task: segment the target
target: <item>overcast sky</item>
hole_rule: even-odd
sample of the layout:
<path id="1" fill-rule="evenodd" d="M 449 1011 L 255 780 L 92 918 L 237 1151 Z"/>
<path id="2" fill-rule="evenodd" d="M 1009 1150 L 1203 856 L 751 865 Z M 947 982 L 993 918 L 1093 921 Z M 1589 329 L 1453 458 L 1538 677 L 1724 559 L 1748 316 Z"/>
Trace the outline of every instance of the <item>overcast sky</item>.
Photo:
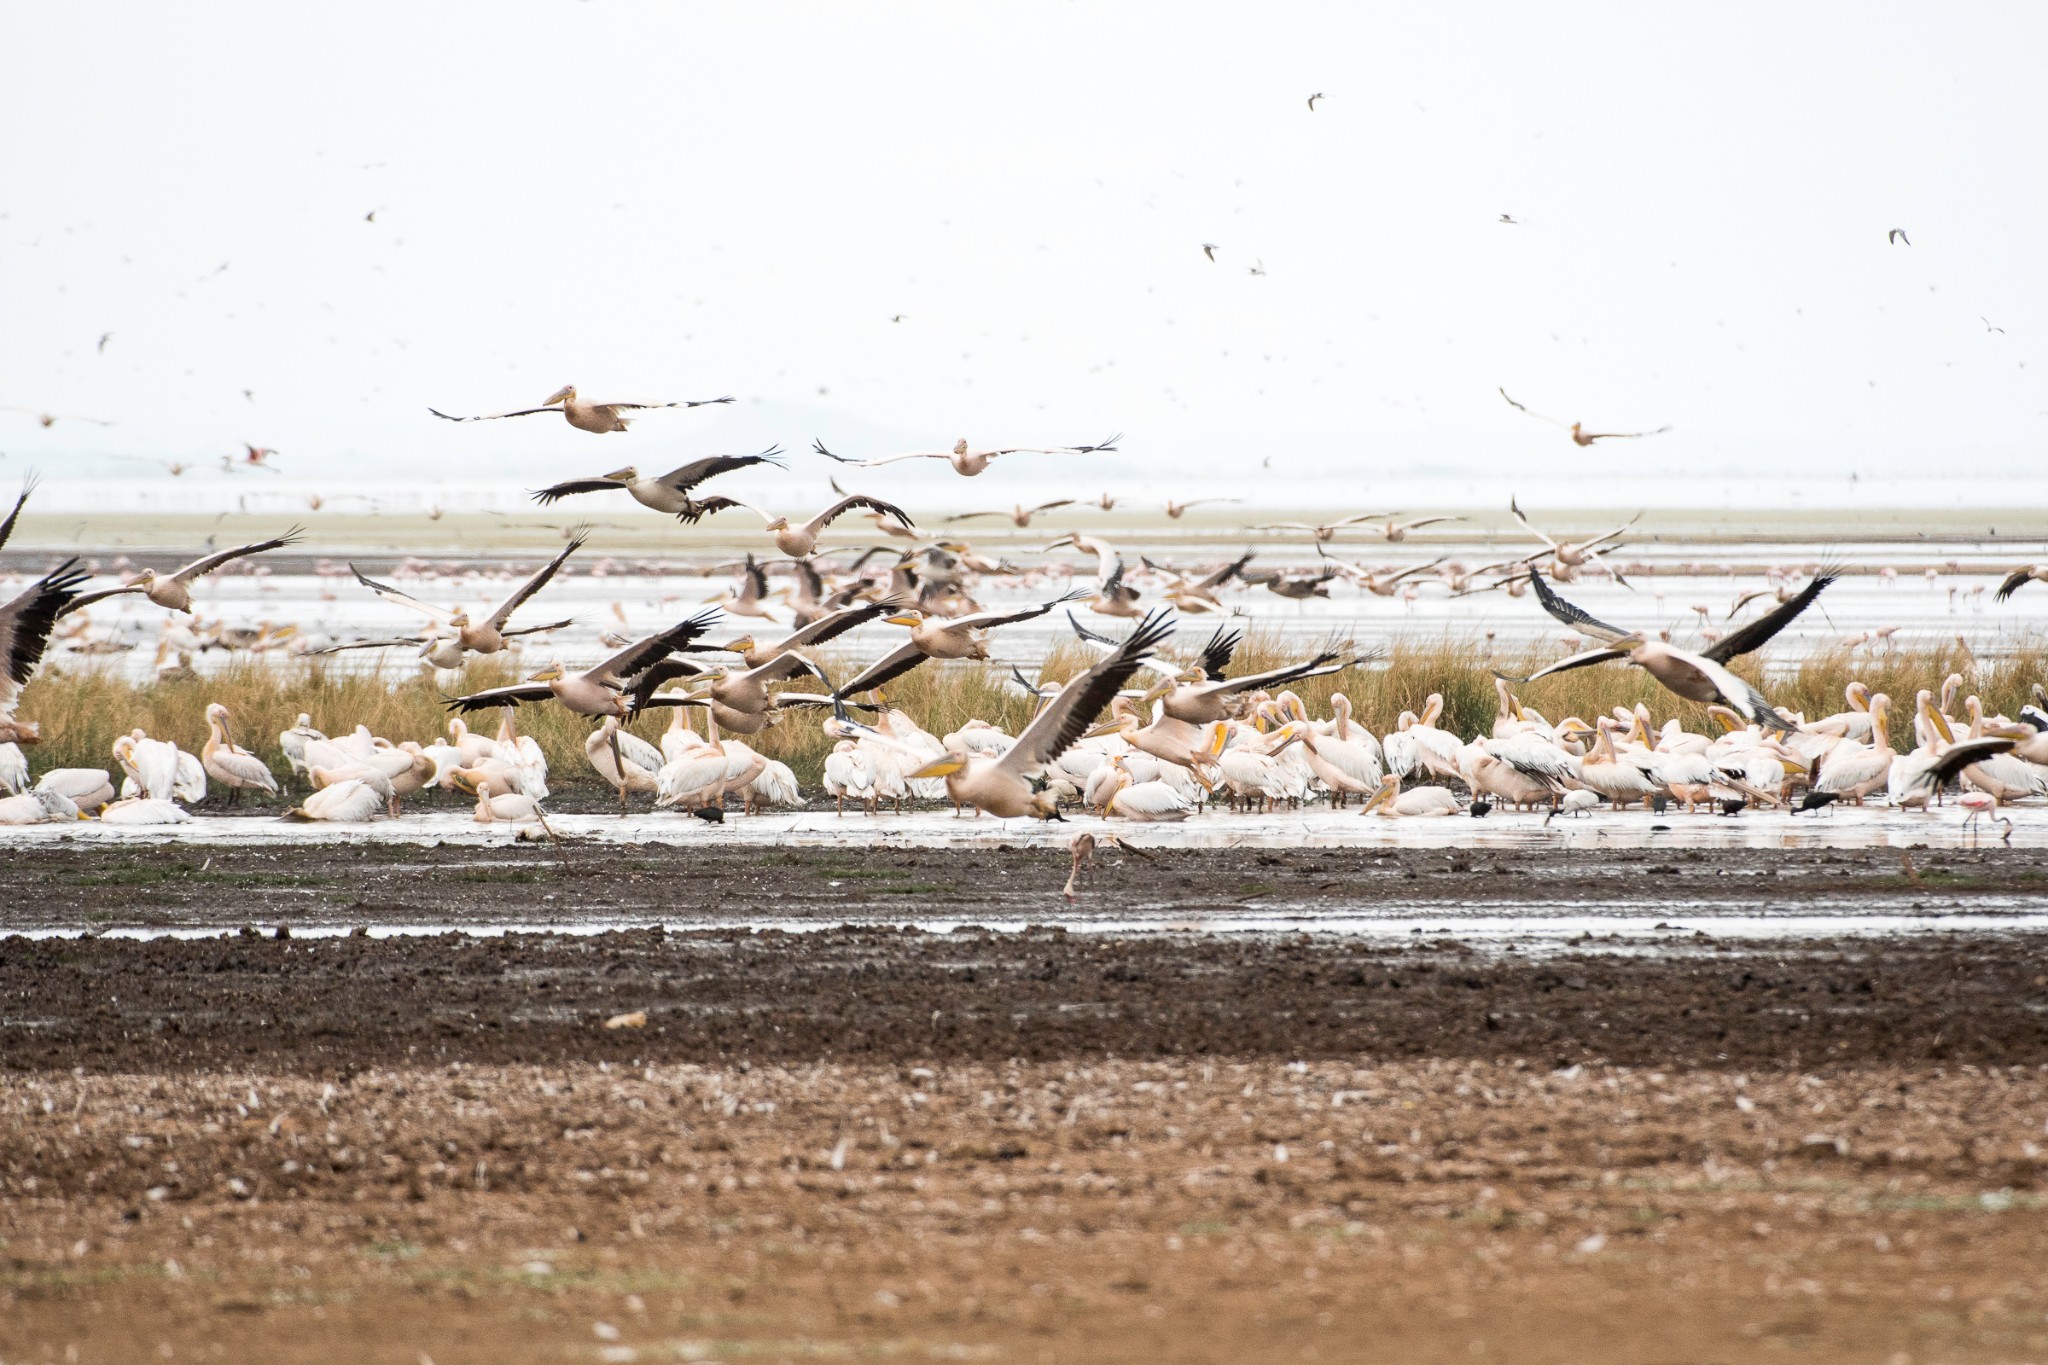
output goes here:
<path id="1" fill-rule="evenodd" d="M 1076 444 L 1124 432 L 1119 460 L 1087 474 L 1164 479 L 1258 466 L 1295 478 L 1332 468 L 1361 490 L 1377 478 L 1477 471 L 1813 474 L 2036 471 L 2048 450 L 2048 288 L 2041 130 L 2048 129 L 2048 6 L 1827 5 L 714 5 L 494 2 L 480 5 L 52 4 L 15 7 L 0 116 L 0 403 L 107 418 L 110 428 L 0 414 L 0 469 L 78 472 L 91 452 L 210 459 L 257 441 L 297 474 L 573 475 L 783 442 L 822 489 L 812 436 L 859 455 L 974 442 Z M 426 414 L 530 407 L 566 381 L 595 400 L 740 397 L 733 407 L 657 415 L 627 436 L 585 436 L 552 417 L 454 427 Z M 1670 434 L 1583 451 L 1500 401 L 1497 385 L 1538 411 L 1612 431 L 1673 424 Z M 1040 463 L 976 485 L 1000 499 L 1068 482 Z"/>

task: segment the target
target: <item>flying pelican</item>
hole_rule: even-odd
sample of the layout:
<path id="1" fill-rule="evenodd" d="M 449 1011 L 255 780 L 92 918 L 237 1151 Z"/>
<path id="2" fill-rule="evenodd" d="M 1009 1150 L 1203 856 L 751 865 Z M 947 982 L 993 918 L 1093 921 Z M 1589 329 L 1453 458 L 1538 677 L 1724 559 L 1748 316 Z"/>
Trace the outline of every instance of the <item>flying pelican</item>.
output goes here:
<path id="1" fill-rule="evenodd" d="M 1587 447 L 1601 439 L 1636 438 L 1666 433 L 1673 428 L 1668 424 L 1653 430 L 1623 433 L 1619 432 L 1601 433 L 1585 432 L 1580 422 L 1567 423 L 1534 412 L 1505 393 L 1504 388 L 1498 390 L 1503 398 L 1512 406 L 1526 414 L 1568 430 L 1574 443 L 1581 447 Z"/>
<path id="2" fill-rule="evenodd" d="M 1378 791 L 1361 810 L 1361 815 L 1378 814 L 1385 818 L 1445 817 L 1457 815 L 1461 809 L 1456 797 L 1449 789 L 1439 786 L 1422 786 L 1400 791 L 1400 778 L 1389 773 L 1383 779 Z"/>
<path id="3" fill-rule="evenodd" d="M 902 603 L 892 597 L 874 602 L 846 607 L 816 619 L 774 644 L 762 645 L 750 634 L 741 636 L 722 646 L 723 650 L 739 654 L 749 668 L 758 667 L 789 651 L 803 649 L 837 637 L 861 625 L 899 609 Z"/>
<path id="4" fill-rule="evenodd" d="M 0 521 L 0 549 L 5 547 L 15 528 L 24 506 L 35 489 L 38 481 L 35 475 L 32 471 L 24 480 L 23 485 L 12 510 L 4 521 Z"/>
<path id="5" fill-rule="evenodd" d="M 248 751 L 233 744 L 229 728 L 230 716 L 228 709 L 219 703 L 209 703 L 205 712 L 209 735 L 202 748 L 200 758 L 204 771 L 213 779 L 228 788 L 230 804 L 238 803 L 241 791 L 245 789 L 256 790 L 275 795 L 279 792 L 277 784 L 266 763 Z"/>
<path id="6" fill-rule="evenodd" d="M 1009 510 L 985 510 L 952 515 L 942 519 L 950 522 L 989 517 L 1007 518 L 1020 529 L 1028 529 L 1034 517 L 1042 513 L 1074 504 L 1076 500 L 1068 498 L 1056 500 L 1027 508 L 1021 503 Z"/>
<path id="7" fill-rule="evenodd" d="M 0 405 L 0 411 L 13 412 L 31 416 L 42 426 L 49 429 L 59 420 L 80 422 L 104 426 L 115 425 L 109 421 L 70 414 L 53 413 L 25 407 Z"/>
<path id="8" fill-rule="evenodd" d="M 1440 523 L 1469 520 L 1462 516 L 1441 516 L 1427 517 L 1404 522 L 1396 522 L 1391 518 L 1400 514 L 1390 514 L 1384 525 L 1375 528 L 1388 542 L 1397 543 L 1404 541 L 1410 531 Z"/>
<path id="9" fill-rule="evenodd" d="M 760 509 L 731 498 L 716 496 L 705 499 L 699 504 L 700 516 L 731 508 L 745 508 L 763 516 L 766 530 L 783 554 L 802 561 L 815 551 L 819 533 L 849 509 L 862 508 L 893 518 L 906 529 L 915 525 L 907 514 L 892 503 L 864 495 L 849 495 L 827 507 L 804 523 L 792 523 L 787 516 L 773 516 Z"/>
<path id="10" fill-rule="evenodd" d="M 834 691 L 837 697 L 847 697 L 878 687 L 914 669 L 928 659 L 989 659 L 987 632 L 998 627 L 1041 617 L 1058 607 L 1086 595 L 1076 592 L 1034 605 L 949 618 L 935 617 L 914 609 L 886 617 L 887 623 L 911 628 L 910 639 Z"/>
<path id="11" fill-rule="evenodd" d="M 1994 594 L 1994 600 L 2003 601 L 2028 582 L 2048 583 L 2048 562 L 2016 570 L 2004 579 Z M 5 538 L 4 530 L 0 530 L 0 544 L 4 544 Z"/>
<path id="12" fill-rule="evenodd" d="M 1211 681 L 1204 667 L 1198 665 L 1175 676 L 1161 698 L 1166 716 L 1195 725 L 1211 724 L 1229 718 L 1238 699 L 1251 692 L 1265 690 L 1311 677 L 1335 673 L 1351 666 L 1350 661 L 1336 662 L 1341 656 L 1335 651 L 1322 651 L 1307 661 L 1272 669 L 1264 672 Z"/>
<path id="13" fill-rule="evenodd" d="M 14 712 L 22 692 L 34 674 L 42 658 L 55 622 L 91 575 L 73 568 L 77 561 L 72 558 L 56 568 L 0 608 L 0 743 L 33 744 L 40 742 L 40 732 L 35 723 L 16 719 Z"/>
<path id="14" fill-rule="evenodd" d="M 946 459 L 961 476 L 972 477 L 983 473 L 995 458 L 1008 454 L 1025 453 L 1059 454 L 1064 453 L 1092 453 L 1114 451 L 1121 435 L 1114 435 L 1105 441 L 1094 445 L 1048 448 L 1019 447 L 972 449 L 964 438 L 958 441 L 950 451 L 914 452 L 876 459 L 858 460 L 838 455 L 823 446 L 822 441 L 814 440 L 813 448 L 818 453 L 841 463 L 871 468 L 911 459 Z"/>
<path id="15" fill-rule="evenodd" d="M 1819 574 L 1795 598 L 1697 653 L 1665 643 L 1641 631 L 1627 632 L 1600 621 L 1556 595 L 1540 574 L 1531 570 L 1531 581 L 1545 610 L 1556 619 L 1603 642 L 1603 647 L 1568 657 L 1518 681 L 1525 683 L 1559 672 L 1598 663 L 1625 660 L 1648 671 L 1664 688 L 1692 701 L 1725 703 L 1747 722 L 1783 732 L 1792 730 L 1792 724 L 1756 689 L 1725 667 L 1731 660 L 1758 649 L 1790 624 L 1836 577 L 1832 574 Z"/>
<path id="16" fill-rule="evenodd" d="M 739 735 L 758 734 L 776 719 L 776 711 L 789 706 L 820 706 L 833 704 L 834 697 L 813 693 L 769 694 L 768 686 L 807 674 L 830 686 L 822 669 L 806 655 L 793 649 L 777 655 L 757 667 L 712 675 L 704 689 L 683 694 L 645 695 L 645 706 L 699 706 L 707 709 L 716 725 Z M 649 670 L 649 682 L 667 681 L 674 664 Z"/>
<path id="17" fill-rule="evenodd" d="M 1223 606 L 1217 593 L 1234 578 L 1242 579 L 1244 567 L 1255 557 L 1256 551 L 1247 551 L 1234 561 L 1198 579 L 1190 581 L 1186 574 L 1141 557 L 1141 561 L 1148 569 L 1172 575 L 1172 581 L 1162 594 L 1183 610 L 1199 612 L 1221 610 Z"/>
<path id="18" fill-rule="evenodd" d="M 195 560 L 167 576 L 160 575 L 152 568 L 145 568 L 137 578 L 121 587 L 94 590 L 74 597 L 59 615 L 67 615 L 105 599 L 128 593 L 142 593 L 153 603 L 168 610 L 191 613 L 190 584 L 232 561 L 292 545 L 302 537 L 304 527 L 295 526 L 281 536 L 265 541 L 214 553 Z"/>
<path id="19" fill-rule="evenodd" d="M 1348 517 L 1325 524 L 1315 524 L 1292 522 L 1256 526 L 1248 529 L 1260 531 L 1274 531 L 1295 530 L 1308 532 L 1317 543 L 1325 543 L 1331 541 L 1341 529 L 1361 524 L 1398 514 L 1373 512 Z"/>
<path id="20" fill-rule="evenodd" d="M 480 623 L 474 623 L 464 610 L 447 611 L 422 601 L 401 590 L 367 578 L 352 563 L 349 567 L 358 582 L 386 601 L 424 612 L 455 631 L 451 637 L 432 632 L 423 637 L 350 642 L 310 651 L 317 655 L 367 648 L 420 644 L 421 657 L 442 669 L 460 668 L 469 653 L 487 655 L 501 652 L 511 638 L 565 628 L 574 622 L 567 620 L 515 630 L 507 629 L 511 614 L 544 587 L 586 540 L 585 534 L 576 534 L 558 555 L 533 575 Z"/>
<path id="21" fill-rule="evenodd" d="M 631 419 L 620 414 L 627 412 L 671 408 L 682 408 L 733 403 L 731 396 L 710 400 L 658 403 L 628 403 L 588 404 L 579 402 L 575 385 L 564 385 L 538 407 L 497 414 L 460 417 L 429 408 L 432 414 L 445 420 L 464 422 L 501 419 L 556 412 L 564 416 L 571 426 L 584 431 L 600 434 L 626 431 Z"/>
<path id="22" fill-rule="evenodd" d="M 1210 504 L 1233 504 L 1241 502 L 1242 498 L 1226 497 L 1207 497 L 1180 501 L 1169 498 L 1164 502 L 1164 510 L 1170 519 L 1179 520 L 1189 510 L 1198 506 Z M 1106 506 L 1103 510 L 1112 510 Z"/>
<path id="23" fill-rule="evenodd" d="M 1510 510 L 1515 519 L 1523 528 L 1543 541 L 1550 549 L 1554 563 L 1573 570 L 1582 567 L 1596 559 L 1601 546 L 1618 537 L 1640 520 L 1641 512 L 1620 526 L 1597 537 L 1581 542 L 1559 542 L 1532 525 L 1519 507 L 1516 498 L 1511 495 Z"/>
<path id="24" fill-rule="evenodd" d="M 1174 625 L 1171 613 L 1153 612 L 1118 649 L 1079 674 L 1021 731 L 1015 743 L 998 758 L 990 759 L 955 749 L 908 775 L 912 779 L 942 777 L 953 801 L 999 817 L 1059 818 L 1056 802 L 1042 778 L 1036 785 L 1030 780 L 1084 735 L 1097 713 L 1108 703 L 1139 668 L 1147 654 L 1170 634 Z"/>
<path id="25" fill-rule="evenodd" d="M 624 489 L 639 504 L 657 511 L 674 515 L 686 523 L 695 523 L 704 513 L 704 508 L 689 496 L 690 490 L 718 475 L 763 463 L 784 467 L 777 457 L 782 453 L 778 445 L 756 455 L 718 455 L 699 459 L 657 477 L 643 477 L 634 465 L 598 477 L 568 480 L 534 492 L 533 500 L 547 506 L 567 496 Z"/>
<path id="26" fill-rule="evenodd" d="M 569 676 L 556 661 L 521 683 L 493 688 L 448 700 L 447 708 L 459 714 L 554 699 L 574 714 L 595 718 L 606 716 L 631 717 L 634 709 L 629 688 L 634 680 L 673 653 L 688 647 L 715 625 L 720 615 L 715 609 L 700 612 L 659 633 L 640 639 L 580 675 Z"/>

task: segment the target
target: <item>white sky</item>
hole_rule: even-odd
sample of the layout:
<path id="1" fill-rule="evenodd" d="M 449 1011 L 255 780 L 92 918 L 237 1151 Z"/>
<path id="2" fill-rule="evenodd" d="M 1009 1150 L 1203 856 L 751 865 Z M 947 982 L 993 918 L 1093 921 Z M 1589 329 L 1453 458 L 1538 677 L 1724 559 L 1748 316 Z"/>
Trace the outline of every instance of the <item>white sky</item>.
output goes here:
<path id="1" fill-rule="evenodd" d="M 974 502 L 1143 478 L 1165 491 L 1271 457 L 1292 495 L 1360 505 L 1377 479 L 1499 472 L 1814 475 L 2037 471 L 2048 444 L 2048 258 L 2039 141 L 2048 124 L 2048 6 L 1802 5 L 707 5 L 495 2 L 475 5 L 41 4 L 11 11 L 0 128 L 0 403 L 115 419 L 107 429 L 0 413 L 0 468 L 76 475 L 93 452 L 214 459 L 246 440 L 277 447 L 294 475 L 326 479 L 434 468 L 476 479 L 582 475 L 782 442 L 810 490 L 824 491 L 812 436 L 859 455 L 952 443 L 1078 443 L 1124 432 L 1122 455 L 1079 473 L 1039 456 L 976 481 Z M 425 413 L 527 407 L 571 380 L 594 400 L 741 397 L 732 408 L 654 415 L 628 436 L 589 437 L 551 417 L 454 427 Z M 1497 384 L 1538 410 L 1612 430 L 1675 424 L 1670 435 L 1583 452 L 1500 402 Z M 949 473 L 891 468 L 863 486 L 941 494 Z"/>

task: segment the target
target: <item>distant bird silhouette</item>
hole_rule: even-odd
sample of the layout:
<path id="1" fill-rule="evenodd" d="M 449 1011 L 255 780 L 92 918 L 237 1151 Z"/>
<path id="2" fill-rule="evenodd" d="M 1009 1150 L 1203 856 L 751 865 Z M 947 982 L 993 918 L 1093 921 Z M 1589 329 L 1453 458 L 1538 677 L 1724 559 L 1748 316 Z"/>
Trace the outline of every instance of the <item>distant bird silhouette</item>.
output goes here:
<path id="1" fill-rule="evenodd" d="M 1910 247 L 1911 243 L 1904 229 L 1895 228 L 1888 231 L 1888 243 L 1893 244 L 1902 243 Z"/>
<path id="2" fill-rule="evenodd" d="M 1519 225 L 1519 220 L 1514 219 L 1510 214 L 1504 212 L 1500 214 L 1498 220 L 1500 223 L 1512 225 Z"/>
<path id="3" fill-rule="evenodd" d="M 1980 319 L 1984 324 L 1988 334 L 1993 332 L 2002 334 L 2006 331 L 2004 328 L 1991 324 L 1988 319 L 1980 315 Z"/>
<path id="4" fill-rule="evenodd" d="M 1249 268 L 1249 274 L 1255 276 L 1265 276 L 1267 273 L 1263 266 L 1263 262 L 1261 259 L 1257 264 Z"/>
<path id="5" fill-rule="evenodd" d="M 1214 253 L 1218 244 L 1214 243 L 1204 242 L 1201 249 L 1212 264 L 1215 260 Z"/>
<path id="6" fill-rule="evenodd" d="M 1310 112 L 1314 112 L 1317 101 L 1326 97 L 1322 92 L 1318 92 L 1308 97 L 1307 102 L 1307 106 Z"/>

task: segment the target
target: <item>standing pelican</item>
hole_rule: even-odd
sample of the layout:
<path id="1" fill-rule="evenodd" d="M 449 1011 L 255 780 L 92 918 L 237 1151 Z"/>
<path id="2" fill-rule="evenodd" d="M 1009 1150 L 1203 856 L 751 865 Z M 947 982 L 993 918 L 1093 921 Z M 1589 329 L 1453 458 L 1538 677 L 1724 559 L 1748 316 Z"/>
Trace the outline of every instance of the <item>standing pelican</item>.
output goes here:
<path id="1" fill-rule="evenodd" d="M 586 535 L 578 533 L 547 565 L 543 566 L 480 623 L 473 623 L 464 610 L 445 611 L 395 588 L 368 578 L 352 565 L 348 566 L 358 582 L 386 601 L 426 613 L 455 632 L 449 637 L 432 630 L 423 638 L 357 641 L 310 651 L 319 655 L 355 649 L 421 644 L 421 657 L 442 669 L 460 668 L 469 653 L 487 655 L 501 652 L 511 638 L 565 628 L 574 622 L 567 620 L 515 630 L 508 629 L 510 616 L 554 577 L 569 557 L 585 543 Z"/>
<path id="2" fill-rule="evenodd" d="M 276 780 L 265 763 L 250 752 L 233 744 L 229 728 L 231 714 L 223 704 L 210 703 L 204 713 L 208 724 L 208 736 L 202 748 L 200 757 L 203 769 L 211 778 L 228 788 L 230 804 L 238 803 L 242 791 L 246 789 L 261 791 L 273 795 L 279 793 Z"/>
<path id="3" fill-rule="evenodd" d="M 1021 453 L 1061 454 L 1066 453 L 1091 453 L 1113 451 L 1120 436 L 1114 436 L 1095 445 L 1049 448 L 1018 447 L 973 449 L 963 437 L 950 451 L 915 452 L 873 459 L 858 460 L 838 455 L 823 446 L 822 441 L 814 441 L 815 452 L 841 463 L 867 467 L 875 467 L 912 459 L 946 459 L 961 476 L 971 477 L 979 475 L 999 456 Z"/>
<path id="4" fill-rule="evenodd" d="M 1834 579 L 1834 574 L 1819 574 L 1795 598 L 1697 653 L 1671 646 L 1642 631 L 1626 632 L 1600 621 L 1555 594 L 1540 574 L 1532 569 L 1530 577 L 1542 606 L 1556 619 L 1603 642 L 1602 648 L 1568 657 L 1518 681 L 1526 683 L 1559 672 L 1593 664 L 1624 660 L 1645 670 L 1668 690 L 1690 700 L 1727 705 L 1746 721 L 1779 731 L 1790 731 L 1793 725 L 1756 689 L 1725 667 L 1730 660 L 1760 648 L 1793 621 Z"/>
<path id="5" fill-rule="evenodd" d="M 464 422 L 501 419 L 556 412 L 564 416 L 571 426 L 584 431 L 599 434 L 627 431 L 631 419 L 621 414 L 628 412 L 672 408 L 682 408 L 733 403 L 731 395 L 711 400 L 656 403 L 625 403 L 587 404 L 579 401 L 575 385 L 565 385 L 547 398 L 539 407 L 497 414 L 457 417 L 429 407 L 430 413 L 445 420 Z"/>
<path id="6" fill-rule="evenodd" d="M 783 467 L 778 457 L 782 453 L 778 445 L 756 455 L 719 455 L 703 458 L 656 477 L 643 476 L 631 465 L 603 476 L 564 481 L 532 493 L 534 501 L 547 506 L 566 496 L 623 489 L 637 502 L 653 510 L 677 516 L 686 523 L 695 523 L 704 513 L 704 507 L 689 496 L 690 490 L 718 475 L 763 463 Z"/>
<path id="7" fill-rule="evenodd" d="M 1030 780 L 1084 735 L 1093 719 L 1140 667 L 1148 653 L 1169 635 L 1174 625 L 1170 614 L 1155 611 L 1117 650 L 1076 676 L 1034 718 L 1000 757 L 992 759 L 953 749 L 908 775 L 912 779 L 942 777 L 953 801 L 999 817 L 1059 818 L 1056 804 L 1042 777 L 1036 784 Z"/>
<path id="8" fill-rule="evenodd" d="M 763 510 L 727 497 L 716 496 L 705 499 L 698 505 L 702 516 L 730 508 L 746 508 L 764 517 L 766 530 L 782 552 L 793 559 L 804 560 L 814 553 L 821 531 L 849 509 L 862 508 L 893 518 L 906 529 L 914 525 L 909 516 L 894 504 L 864 495 L 849 495 L 830 505 L 804 523 L 794 523 L 786 516 L 769 514 Z"/>
<path id="9" fill-rule="evenodd" d="M 74 569 L 75 558 L 57 567 L 0 608 L 0 743 L 34 744 L 40 741 L 40 731 L 34 723 L 16 719 L 15 710 L 22 692 L 40 664 L 56 619 L 65 613 L 90 575 Z"/>
<path id="10" fill-rule="evenodd" d="M 302 537 L 303 527 L 294 526 L 280 537 L 211 554 L 195 560 L 167 576 L 160 575 L 152 568 L 145 568 L 136 579 L 118 588 L 100 589 L 78 595 L 58 614 L 67 615 L 104 599 L 128 593 L 143 593 L 153 603 L 168 610 L 191 613 L 190 585 L 198 579 L 235 560 L 293 545 Z"/>

